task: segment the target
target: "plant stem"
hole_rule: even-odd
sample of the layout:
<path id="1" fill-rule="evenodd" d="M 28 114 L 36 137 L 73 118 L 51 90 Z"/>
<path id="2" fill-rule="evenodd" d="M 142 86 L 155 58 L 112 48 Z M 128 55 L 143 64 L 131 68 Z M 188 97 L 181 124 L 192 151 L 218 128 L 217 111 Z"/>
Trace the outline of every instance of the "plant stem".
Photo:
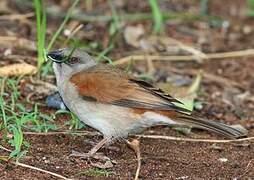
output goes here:
<path id="1" fill-rule="evenodd" d="M 160 33 L 162 31 L 163 27 L 163 16 L 160 10 L 157 0 L 149 0 L 150 5 L 152 9 L 153 18 L 154 22 L 154 32 L 156 33 Z"/>
<path id="2" fill-rule="evenodd" d="M 51 39 L 49 44 L 47 48 L 47 51 L 49 51 L 52 47 L 59 35 L 62 31 L 65 25 L 71 16 L 72 13 L 75 7 L 79 1 L 80 0 L 75 0 L 71 7 L 70 8 L 65 16 L 65 17 L 62 23 L 56 32 Z"/>

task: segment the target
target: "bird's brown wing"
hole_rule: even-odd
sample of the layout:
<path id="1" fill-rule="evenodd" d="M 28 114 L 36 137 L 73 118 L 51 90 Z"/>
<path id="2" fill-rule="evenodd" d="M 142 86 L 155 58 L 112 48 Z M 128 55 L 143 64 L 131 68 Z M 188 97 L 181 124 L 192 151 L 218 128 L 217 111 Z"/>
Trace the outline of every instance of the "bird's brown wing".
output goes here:
<path id="1" fill-rule="evenodd" d="M 87 100 L 91 100 L 120 106 L 136 108 L 152 109 L 159 110 L 177 110 L 183 112 L 190 112 L 183 108 L 177 106 L 173 103 L 176 102 L 181 103 L 171 96 L 165 93 L 161 90 L 144 81 L 139 80 L 132 78 L 130 78 L 127 74 L 120 70 L 107 65 L 100 64 L 91 68 L 87 70 L 82 71 L 73 75 L 70 79 L 71 83 L 75 85 L 80 95 Z"/>

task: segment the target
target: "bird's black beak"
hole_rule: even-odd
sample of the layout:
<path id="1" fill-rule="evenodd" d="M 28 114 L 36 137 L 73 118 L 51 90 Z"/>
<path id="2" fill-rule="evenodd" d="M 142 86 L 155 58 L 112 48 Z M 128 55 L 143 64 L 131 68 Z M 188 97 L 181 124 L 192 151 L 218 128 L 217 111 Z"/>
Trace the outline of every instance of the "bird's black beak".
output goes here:
<path id="1" fill-rule="evenodd" d="M 48 53 L 47 54 L 47 59 L 48 59 L 56 63 L 63 63 L 64 61 L 64 54 L 62 50 L 55 50 L 57 51 L 52 51 Z"/>

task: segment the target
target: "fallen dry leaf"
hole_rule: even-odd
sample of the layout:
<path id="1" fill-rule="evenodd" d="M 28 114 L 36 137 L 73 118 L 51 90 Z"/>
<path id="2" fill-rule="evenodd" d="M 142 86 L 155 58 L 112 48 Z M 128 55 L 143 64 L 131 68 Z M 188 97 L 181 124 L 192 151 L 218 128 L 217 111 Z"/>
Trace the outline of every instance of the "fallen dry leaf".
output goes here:
<path id="1" fill-rule="evenodd" d="M 111 161 L 106 161 L 104 164 L 100 162 L 96 162 L 96 163 L 91 162 L 91 165 L 98 168 L 102 169 L 106 169 L 114 167 L 113 166 L 113 165 Z"/>
<path id="2" fill-rule="evenodd" d="M 0 1 L 0 13 L 2 14 L 7 13 L 11 13 L 12 11 L 8 5 L 8 1 Z"/>
<path id="3" fill-rule="evenodd" d="M 218 159 L 219 161 L 224 163 L 228 161 L 228 159 L 226 158 L 220 158 Z"/>
<path id="4" fill-rule="evenodd" d="M 182 102 L 184 104 L 180 104 L 176 103 L 177 106 L 185 108 L 191 111 L 193 110 L 194 106 L 194 101 L 197 96 L 197 92 L 200 86 L 201 81 L 202 77 L 202 72 L 199 72 L 196 77 L 194 81 L 192 83 L 190 87 L 175 87 L 173 86 L 169 83 L 159 83 L 157 84 L 159 88 L 160 88 L 167 93 L 170 94 Z"/>
<path id="5" fill-rule="evenodd" d="M 172 52 L 176 51 L 176 49 L 180 50 L 180 49 L 185 51 L 193 55 L 194 55 L 197 60 L 202 61 L 204 59 L 208 59 L 208 57 L 204 53 L 197 49 L 189 45 L 187 45 L 183 43 L 182 42 L 172 38 L 163 36 L 151 36 L 146 40 L 151 44 L 153 44 L 153 46 L 157 46 L 160 45 L 164 47 L 167 51 Z"/>
<path id="6" fill-rule="evenodd" d="M 138 25 L 140 26 L 127 26 L 124 31 L 124 36 L 125 40 L 127 43 L 128 44 L 138 48 L 139 46 L 140 48 L 140 40 L 144 34 L 145 33 L 144 29 L 142 25 Z"/>
<path id="7" fill-rule="evenodd" d="M 15 47 L 29 50 L 34 51 L 36 51 L 36 42 L 29 40 L 30 39 L 21 38 L 14 36 L 0 36 L 0 44 L 2 47 L 11 48 Z"/>
<path id="8" fill-rule="evenodd" d="M 34 66 L 26 63 L 16 63 L 18 64 L 13 64 L 4 66 L 0 68 L 0 76 L 15 76 L 28 75 L 35 74 L 37 70 L 38 69 Z"/>
<path id="9" fill-rule="evenodd" d="M 24 85 L 24 90 L 28 93 L 33 93 L 39 95 L 49 95 L 56 92 L 57 91 L 57 87 L 54 85 L 50 83 L 37 80 L 37 82 L 27 83 Z"/>

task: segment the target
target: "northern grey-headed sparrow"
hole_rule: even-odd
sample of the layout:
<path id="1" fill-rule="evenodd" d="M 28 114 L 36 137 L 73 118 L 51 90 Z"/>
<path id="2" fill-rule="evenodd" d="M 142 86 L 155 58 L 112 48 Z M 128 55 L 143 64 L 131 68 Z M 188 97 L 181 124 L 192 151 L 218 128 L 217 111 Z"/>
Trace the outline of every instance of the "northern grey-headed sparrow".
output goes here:
<path id="1" fill-rule="evenodd" d="M 220 134 L 230 138 L 237 138 L 247 135 L 244 131 L 231 127 L 222 123 L 209 120 L 191 115 L 189 111 L 176 105 L 179 101 L 150 84 L 144 81 L 136 79 L 128 75 L 124 71 L 109 65 L 99 64 L 92 58 L 88 54 L 77 49 L 73 51 L 67 48 L 48 53 L 47 57 L 53 61 L 53 66 L 56 77 L 58 90 L 66 106 L 84 123 L 99 131 L 104 135 L 104 139 L 92 148 L 87 155 L 91 156 L 106 143 L 115 138 L 124 138 L 131 134 L 139 132 L 149 127 L 157 125 L 165 125 L 184 124 L 203 129 L 209 130 Z"/>

